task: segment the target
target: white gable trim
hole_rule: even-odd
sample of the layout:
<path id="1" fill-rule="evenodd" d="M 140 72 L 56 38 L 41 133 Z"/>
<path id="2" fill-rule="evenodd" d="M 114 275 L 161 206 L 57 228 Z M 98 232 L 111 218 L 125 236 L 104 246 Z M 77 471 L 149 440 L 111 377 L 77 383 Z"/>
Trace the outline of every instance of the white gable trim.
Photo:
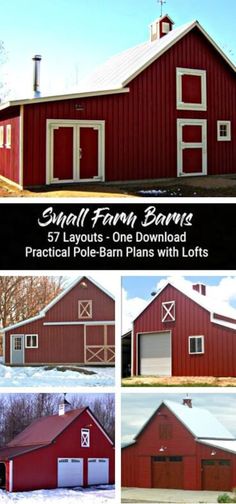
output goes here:
<path id="1" fill-rule="evenodd" d="M 112 446 L 115 444 L 113 442 L 108 435 L 99 423 L 93 415 L 91 411 L 88 409 L 86 410 L 89 415 L 103 434 L 105 436 Z"/>

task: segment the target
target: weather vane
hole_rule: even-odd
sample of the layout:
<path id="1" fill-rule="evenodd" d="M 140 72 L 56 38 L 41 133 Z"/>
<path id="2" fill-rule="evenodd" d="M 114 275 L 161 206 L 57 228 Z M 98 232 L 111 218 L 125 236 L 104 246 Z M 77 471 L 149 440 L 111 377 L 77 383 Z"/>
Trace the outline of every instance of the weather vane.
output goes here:
<path id="1" fill-rule="evenodd" d="M 157 1 L 161 6 L 161 12 L 160 16 L 162 17 L 163 11 L 163 4 L 166 4 L 166 1 L 164 0 L 157 0 Z"/>

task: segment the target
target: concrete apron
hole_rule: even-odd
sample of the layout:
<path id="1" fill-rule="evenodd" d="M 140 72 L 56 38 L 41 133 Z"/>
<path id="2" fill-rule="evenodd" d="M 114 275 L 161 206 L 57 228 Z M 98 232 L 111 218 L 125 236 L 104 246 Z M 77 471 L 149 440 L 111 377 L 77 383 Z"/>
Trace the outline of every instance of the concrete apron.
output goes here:
<path id="1" fill-rule="evenodd" d="M 136 503 L 140 504 L 145 503 L 151 503 L 160 504 L 165 503 L 184 504 L 182 503 L 191 504 L 204 504 L 217 503 L 217 499 L 219 495 L 226 493 L 232 497 L 233 494 L 229 492 L 217 491 L 199 491 L 177 490 L 145 488 L 129 488 L 125 487 L 127 488 L 122 488 L 121 495 L 121 499 L 122 503 Z"/>

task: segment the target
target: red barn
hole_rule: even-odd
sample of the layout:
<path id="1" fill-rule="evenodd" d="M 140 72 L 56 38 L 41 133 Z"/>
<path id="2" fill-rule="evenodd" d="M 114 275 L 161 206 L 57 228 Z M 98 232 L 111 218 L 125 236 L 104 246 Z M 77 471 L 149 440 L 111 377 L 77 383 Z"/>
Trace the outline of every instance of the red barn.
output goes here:
<path id="1" fill-rule="evenodd" d="M 115 303 L 112 295 L 90 278 L 82 277 L 72 283 L 51 302 L 36 316 L 5 328 L 4 333 L 4 347 L 5 363 L 12 365 L 28 365 L 73 363 L 85 365 L 114 365 L 115 359 Z"/>
<path id="2" fill-rule="evenodd" d="M 236 95 L 235 66 L 196 20 L 173 30 L 173 21 L 166 15 L 151 23 L 150 40 L 112 58 L 88 79 L 77 93 L 69 95 L 44 97 L 25 100 L 11 101 L 0 106 L 0 175 L 22 187 L 86 181 L 121 181 L 195 175 L 235 173 L 236 146 L 235 123 Z"/>
<path id="3" fill-rule="evenodd" d="M 236 439 L 209 411 L 196 407 L 192 407 L 190 399 L 186 399 L 183 405 L 167 400 L 161 404 L 134 439 L 134 442 L 122 449 L 122 485 L 126 487 L 159 488 L 193 490 L 208 490 L 229 491 L 236 486 Z"/>
<path id="4" fill-rule="evenodd" d="M 58 415 L 43 417 L 35 421 L 0 450 L 0 487 L 10 491 L 22 491 L 40 489 L 51 489 L 59 487 L 72 487 L 114 483 L 114 449 L 113 442 L 88 407 L 78 409 L 71 411 L 65 411 L 65 404 L 61 404 Z"/>
<path id="5" fill-rule="evenodd" d="M 155 296 L 138 317 L 134 320 L 131 341 L 132 375 L 184 376 L 213 376 L 217 377 L 236 376 L 235 361 L 234 357 L 236 353 L 236 319 L 235 310 L 211 298 L 207 294 L 206 285 L 196 284 L 192 288 L 180 287 L 174 283 L 168 282 Z"/>

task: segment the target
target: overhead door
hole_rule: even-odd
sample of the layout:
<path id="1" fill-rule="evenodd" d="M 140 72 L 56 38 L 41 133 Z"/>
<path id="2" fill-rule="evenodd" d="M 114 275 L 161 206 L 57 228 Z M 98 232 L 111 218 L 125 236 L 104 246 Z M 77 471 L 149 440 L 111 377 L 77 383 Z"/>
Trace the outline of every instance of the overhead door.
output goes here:
<path id="1" fill-rule="evenodd" d="M 88 485 L 104 484 L 108 484 L 109 482 L 109 459 L 107 458 L 89 458 L 88 461 Z"/>
<path id="2" fill-rule="evenodd" d="M 83 458 L 58 458 L 58 487 L 64 487 L 83 486 Z"/>
<path id="3" fill-rule="evenodd" d="M 181 456 L 153 456 L 152 459 L 152 487 L 155 488 L 179 489 L 183 489 L 183 461 Z"/>
<path id="4" fill-rule="evenodd" d="M 231 490 L 232 485 L 231 482 L 231 461 L 223 459 L 219 460 L 214 460 L 211 459 L 207 460 L 202 460 L 202 490 L 214 490 L 227 491 Z"/>
<path id="5" fill-rule="evenodd" d="M 171 332 L 159 332 L 157 333 L 146 333 L 140 334 L 139 348 L 140 356 L 140 366 L 139 375 L 152 375 L 167 376 L 171 376 Z"/>

